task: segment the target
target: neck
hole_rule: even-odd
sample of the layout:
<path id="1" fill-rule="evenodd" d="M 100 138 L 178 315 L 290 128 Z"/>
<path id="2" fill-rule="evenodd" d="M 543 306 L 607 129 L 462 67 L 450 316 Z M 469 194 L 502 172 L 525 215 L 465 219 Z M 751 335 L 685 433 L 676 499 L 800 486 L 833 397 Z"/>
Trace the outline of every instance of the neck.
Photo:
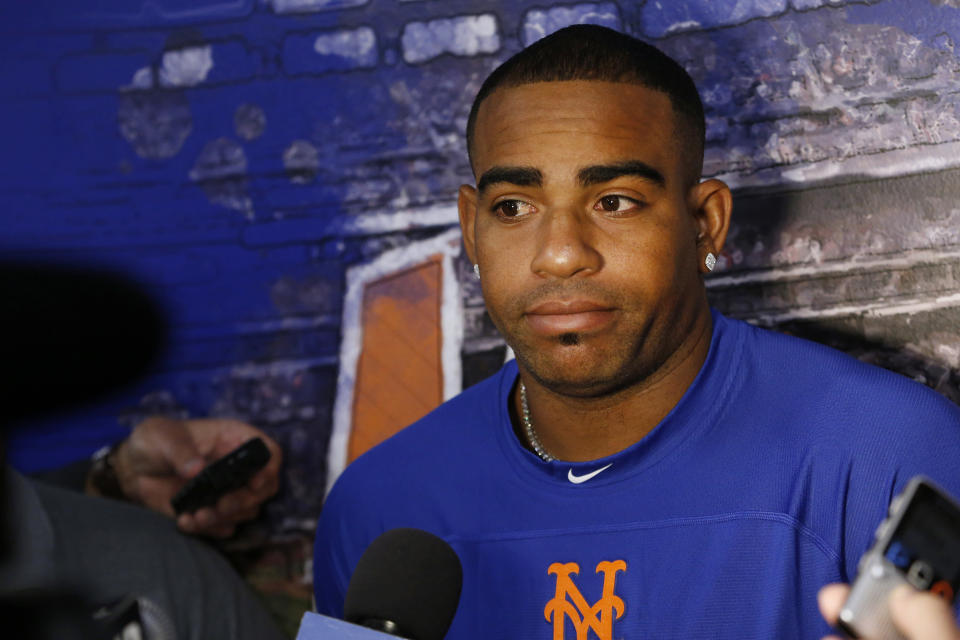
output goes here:
<path id="1" fill-rule="evenodd" d="M 575 397 L 558 393 L 542 385 L 520 365 L 520 377 L 525 384 L 531 419 L 541 445 L 554 458 L 573 462 L 594 460 L 617 453 L 641 440 L 675 407 L 698 374 L 708 354 L 712 335 L 712 321 L 708 313 L 705 323 L 698 323 L 698 328 L 655 372 L 627 387 L 608 394 L 592 397 Z M 516 416 L 522 415 L 518 384 L 513 397 Z M 519 434 L 521 441 L 529 445 L 521 427 Z"/>

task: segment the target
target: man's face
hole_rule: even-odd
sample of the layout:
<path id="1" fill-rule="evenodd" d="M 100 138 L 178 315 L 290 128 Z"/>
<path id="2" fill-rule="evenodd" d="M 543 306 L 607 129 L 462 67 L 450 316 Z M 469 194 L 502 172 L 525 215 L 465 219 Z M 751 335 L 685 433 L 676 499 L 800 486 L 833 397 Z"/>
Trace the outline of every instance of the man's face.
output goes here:
<path id="1" fill-rule="evenodd" d="M 667 95 L 636 85 L 595 81 L 571 81 L 529 84 L 493 92 L 479 108 L 472 154 L 478 189 L 461 187 L 460 213 L 468 255 L 479 265 L 487 311 L 526 371 L 543 385 L 565 395 L 593 396 L 616 391 L 641 381 L 654 381 L 709 313 L 700 276 L 697 237 L 703 226 L 684 176 L 684 158 L 674 131 L 675 117 Z"/>

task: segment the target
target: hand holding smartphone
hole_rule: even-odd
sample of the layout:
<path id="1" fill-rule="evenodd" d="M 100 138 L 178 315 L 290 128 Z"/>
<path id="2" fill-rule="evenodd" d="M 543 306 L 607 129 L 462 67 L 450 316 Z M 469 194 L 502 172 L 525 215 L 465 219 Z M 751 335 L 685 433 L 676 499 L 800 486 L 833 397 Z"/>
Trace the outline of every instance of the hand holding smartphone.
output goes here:
<path id="1" fill-rule="evenodd" d="M 263 440 L 257 436 L 206 467 L 185 485 L 180 490 L 171 500 L 171 504 L 176 514 L 195 511 L 201 508 L 214 505 L 224 495 L 242 487 L 261 469 L 266 465 L 270 458 L 270 452 Z"/>

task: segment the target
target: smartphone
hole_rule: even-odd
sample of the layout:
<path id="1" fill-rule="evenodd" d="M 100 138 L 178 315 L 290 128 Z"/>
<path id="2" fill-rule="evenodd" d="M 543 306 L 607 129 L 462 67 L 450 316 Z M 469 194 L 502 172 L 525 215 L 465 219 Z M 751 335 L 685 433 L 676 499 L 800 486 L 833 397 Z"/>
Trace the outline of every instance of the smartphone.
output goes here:
<path id="1" fill-rule="evenodd" d="M 209 465 L 187 483 L 171 500 L 171 504 L 176 514 L 195 511 L 203 507 L 214 505 L 222 496 L 243 486 L 261 469 L 266 465 L 270 458 L 269 450 L 261 438 L 255 437 Z"/>
<path id="2" fill-rule="evenodd" d="M 837 626 L 851 638 L 865 637 L 874 640 L 905 640 L 893 625 L 887 606 L 888 595 L 900 584 L 908 584 L 919 590 L 935 592 L 953 605 L 960 585 L 960 504 L 926 477 L 913 477 L 902 492 L 892 500 L 887 517 L 878 527 L 873 545 L 859 561 L 857 576 L 840 614 Z"/>

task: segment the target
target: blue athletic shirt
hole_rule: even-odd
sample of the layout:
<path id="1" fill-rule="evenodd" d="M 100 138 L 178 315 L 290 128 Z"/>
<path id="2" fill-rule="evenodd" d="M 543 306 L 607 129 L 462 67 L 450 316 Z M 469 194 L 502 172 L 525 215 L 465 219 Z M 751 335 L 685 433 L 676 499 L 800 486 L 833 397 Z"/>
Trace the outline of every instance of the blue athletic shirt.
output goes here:
<path id="1" fill-rule="evenodd" d="M 960 409 L 924 386 L 817 344 L 756 328 L 714 313 L 711 348 L 700 373 L 675 408 L 640 442 L 614 455 L 586 463 L 543 462 L 517 440 L 507 411 L 518 374 L 513 362 L 351 463 L 333 487 L 319 520 L 314 557 L 314 586 L 318 612 L 339 617 L 353 568 L 370 542 L 387 529 L 410 526 L 432 532 L 449 542 L 462 560 L 464 580 L 459 606 L 447 638 L 586 640 L 692 638 L 818 639 L 830 630 L 817 611 L 816 593 L 826 583 L 851 580 L 893 496 L 918 472 L 960 496 Z M 602 469 L 585 482 L 574 481 Z"/>

